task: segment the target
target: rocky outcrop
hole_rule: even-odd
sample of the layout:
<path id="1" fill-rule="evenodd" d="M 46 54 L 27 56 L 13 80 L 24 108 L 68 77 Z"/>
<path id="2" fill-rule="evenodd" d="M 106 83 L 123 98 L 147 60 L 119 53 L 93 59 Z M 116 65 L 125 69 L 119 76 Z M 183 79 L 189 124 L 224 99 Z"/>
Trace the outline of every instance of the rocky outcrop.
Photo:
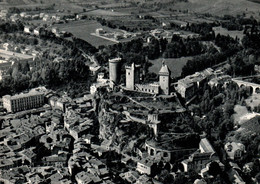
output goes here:
<path id="1" fill-rule="evenodd" d="M 113 135 L 115 132 L 115 126 L 113 125 L 115 120 L 114 114 L 103 109 L 99 112 L 98 121 L 99 119 L 99 135 L 101 139 L 110 139 Z"/>

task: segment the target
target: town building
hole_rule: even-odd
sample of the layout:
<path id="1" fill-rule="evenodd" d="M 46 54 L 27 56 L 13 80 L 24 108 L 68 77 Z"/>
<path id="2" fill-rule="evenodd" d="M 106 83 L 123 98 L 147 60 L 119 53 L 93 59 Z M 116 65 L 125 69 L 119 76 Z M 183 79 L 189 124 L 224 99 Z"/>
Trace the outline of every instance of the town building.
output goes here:
<path id="1" fill-rule="evenodd" d="M 139 173 L 144 174 L 150 175 L 154 174 L 156 167 L 156 162 L 155 164 L 152 160 L 142 159 L 143 160 L 139 160 L 137 163 L 137 167 L 136 169 Z"/>
<path id="2" fill-rule="evenodd" d="M 106 33 L 106 30 L 105 32 L 103 28 L 99 28 L 97 29 L 96 30 L 96 35 L 101 35 Z"/>
<path id="3" fill-rule="evenodd" d="M 171 141 L 171 137 L 167 136 L 161 136 L 156 138 L 158 139 L 156 140 L 148 140 L 146 141 L 144 146 L 146 151 L 147 152 L 149 157 L 156 160 L 163 160 L 167 162 L 171 161 L 174 158 L 179 158 L 185 155 L 188 155 L 196 151 L 196 148 L 188 147 L 183 147 L 179 145 L 173 145 Z"/>
<path id="4" fill-rule="evenodd" d="M 40 26 L 36 28 L 33 30 L 34 35 L 39 36 L 41 32 L 42 32 L 44 28 Z"/>
<path id="5" fill-rule="evenodd" d="M 190 155 L 190 157 L 189 158 L 182 161 L 182 165 L 184 166 L 184 171 L 187 172 L 191 169 L 196 170 L 194 171 L 199 172 L 203 169 L 206 168 L 207 164 L 211 163 L 213 161 L 219 160 L 213 148 L 209 142 L 206 138 L 202 138 L 199 145 L 199 150 Z"/>
<path id="6" fill-rule="evenodd" d="M 209 68 L 201 72 L 196 72 L 195 74 L 187 76 L 185 78 L 178 80 L 177 85 L 175 85 L 175 90 L 180 94 L 182 98 L 187 99 L 191 99 L 196 93 L 205 83 L 208 77 L 210 77 L 213 73 L 213 69 Z"/>
<path id="7" fill-rule="evenodd" d="M 31 92 L 29 93 L 16 95 L 12 96 L 8 95 L 3 96 L 3 105 L 5 109 L 9 112 L 15 112 L 32 109 L 32 108 L 36 108 L 40 107 L 44 105 L 44 94 L 40 92 Z"/>
<path id="8" fill-rule="evenodd" d="M 95 75 L 100 71 L 101 67 L 102 66 L 97 65 L 93 65 L 89 67 L 90 71 L 91 71 L 91 75 L 95 76 L 93 75 Z"/>
<path id="9" fill-rule="evenodd" d="M 240 159 L 242 156 L 244 152 L 245 154 L 245 146 L 241 143 L 233 142 L 229 142 L 227 143 L 226 143 L 224 148 L 226 152 L 229 159 L 233 160 Z"/>
<path id="10" fill-rule="evenodd" d="M 30 34 L 32 30 L 33 29 L 29 26 L 25 26 L 24 28 L 24 32 Z"/>

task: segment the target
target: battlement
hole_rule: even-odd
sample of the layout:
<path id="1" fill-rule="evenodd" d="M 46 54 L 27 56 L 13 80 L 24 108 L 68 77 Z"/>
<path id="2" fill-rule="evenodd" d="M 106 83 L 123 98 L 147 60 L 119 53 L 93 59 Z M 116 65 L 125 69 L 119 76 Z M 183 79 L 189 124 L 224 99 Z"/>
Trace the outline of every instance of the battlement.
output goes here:
<path id="1" fill-rule="evenodd" d="M 121 58 L 118 57 L 118 58 L 109 59 L 109 62 L 112 63 L 117 63 L 121 61 Z"/>
<path id="2" fill-rule="evenodd" d="M 127 65 L 126 64 L 125 69 L 131 69 L 129 70 L 137 68 L 141 68 L 141 65 L 137 65 L 133 63 L 131 65 Z"/>

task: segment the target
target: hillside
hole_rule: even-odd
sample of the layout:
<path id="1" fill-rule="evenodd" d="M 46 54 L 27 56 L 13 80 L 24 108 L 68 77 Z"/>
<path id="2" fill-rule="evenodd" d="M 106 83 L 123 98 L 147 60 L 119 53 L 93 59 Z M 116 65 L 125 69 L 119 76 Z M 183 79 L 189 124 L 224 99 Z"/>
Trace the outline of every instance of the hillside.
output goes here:
<path id="1" fill-rule="evenodd" d="M 95 0 L 94 2 L 90 0 L 0 0 L 0 9 L 5 7 L 16 6 L 20 7 L 41 6 L 47 5 L 56 4 L 56 8 L 60 8 L 69 9 L 73 10 L 82 9 L 84 5 L 93 4 L 101 6 L 118 3 L 128 3 L 135 2 L 138 6 L 143 7 L 144 4 L 151 5 L 160 3 L 165 4 L 168 6 L 162 6 L 163 10 L 164 8 L 168 9 L 169 8 L 177 10 L 189 10 L 189 12 L 200 13 L 209 13 L 215 15 L 223 15 L 228 14 L 235 15 L 244 13 L 248 16 L 260 17 L 260 0 L 151 0 L 147 1 L 143 0 Z"/>
<path id="2" fill-rule="evenodd" d="M 250 15 L 259 16 L 260 10 L 260 4 L 260 0 L 254 0 L 255 2 L 250 1 L 246 0 L 189 0 L 189 2 L 185 3 L 178 3 L 173 7 L 176 9 L 187 9 L 191 11 L 191 12 L 202 13 L 210 13 L 215 15 L 219 15 L 232 14 L 232 15 L 241 14 L 244 12 Z M 259 3 L 255 3 L 258 2 L 259 2 Z"/>

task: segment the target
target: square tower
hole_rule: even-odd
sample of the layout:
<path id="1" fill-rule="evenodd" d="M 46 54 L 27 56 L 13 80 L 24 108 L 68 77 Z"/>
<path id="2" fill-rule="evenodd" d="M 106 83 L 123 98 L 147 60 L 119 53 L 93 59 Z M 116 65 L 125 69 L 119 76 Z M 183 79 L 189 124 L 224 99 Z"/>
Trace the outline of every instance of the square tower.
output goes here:
<path id="1" fill-rule="evenodd" d="M 164 62 L 164 60 L 161 68 L 159 72 L 159 83 L 162 93 L 162 94 L 169 95 L 170 93 L 170 78 L 171 72 L 168 67 Z"/>
<path id="2" fill-rule="evenodd" d="M 138 84 L 140 81 L 140 67 L 139 65 L 135 65 L 133 62 L 131 66 L 127 66 L 125 67 L 126 71 L 126 88 L 130 90 L 135 90 L 135 84 Z"/>

